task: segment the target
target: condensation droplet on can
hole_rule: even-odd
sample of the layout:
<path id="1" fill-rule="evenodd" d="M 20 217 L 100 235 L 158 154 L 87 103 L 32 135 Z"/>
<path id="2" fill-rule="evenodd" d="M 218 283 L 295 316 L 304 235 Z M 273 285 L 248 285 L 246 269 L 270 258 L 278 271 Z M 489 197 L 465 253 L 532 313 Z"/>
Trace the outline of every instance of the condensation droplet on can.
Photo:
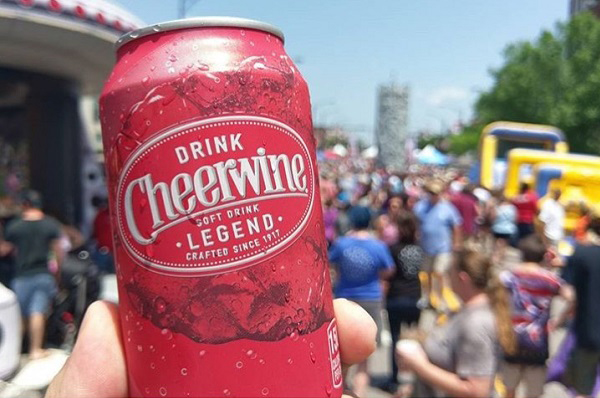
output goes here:
<path id="1" fill-rule="evenodd" d="M 187 376 L 188 373 L 187 368 L 183 368 L 181 369 L 181 373 L 183 376 Z"/>
<path id="2" fill-rule="evenodd" d="M 287 363 L 291 365 L 293 363 L 293 359 L 291 358 L 290 357 L 287 361 Z"/>
<path id="3" fill-rule="evenodd" d="M 236 366 L 237 369 L 241 369 L 243 367 L 243 363 L 242 361 L 238 361 L 235 366 Z"/>
<path id="4" fill-rule="evenodd" d="M 231 393 L 228 389 L 224 389 L 223 392 L 224 395 L 226 396 L 230 396 L 231 394 Z"/>
<path id="5" fill-rule="evenodd" d="M 172 332 L 168 329 L 164 328 L 166 329 L 162 329 L 161 333 L 167 340 L 171 340 L 173 337 Z"/>
<path id="6" fill-rule="evenodd" d="M 164 313 L 167 307 L 166 301 L 161 297 L 160 296 L 156 298 L 154 302 L 154 309 L 156 312 L 156 313 L 160 314 Z"/>
<path id="7" fill-rule="evenodd" d="M 310 358 L 312 363 L 316 363 L 316 359 L 315 355 L 311 350 L 310 354 Z"/>
<path id="8" fill-rule="evenodd" d="M 261 392 L 262 395 L 265 396 L 269 394 L 269 389 L 266 387 L 262 389 Z"/>
<path id="9" fill-rule="evenodd" d="M 152 369 L 155 369 L 156 367 L 155 363 L 153 361 L 150 365 L 151 370 Z"/>
<path id="10" fill-rule="evenodd" d="M 201 350 L 200 352 L 199 350 L 199 356 L 201 357 L 205 356 L 206 352 L 205 350 Z"/>
<path id="11" fill-rule="evenodd" d="M 160 395 L 164 397 L 165 396 L 167 395 L 167 391 L 165 387 L 160 387 L 159 392 Z"/>
<path id="12" fill-rule="evenodd" d="M 259 362 L 262 366 L 263 365 L 266 363 L 264 359 L 260 359 Z"/>
<path id="13" fill-rule="evenodd" d="M 146 395 L 149 395 L 150 394 L 150 390 L 147 386 L 144 390 Z"/>
<path id="14" fill-rule="evenodd" d="M 149 81 L 150 80 L 149 76 L 145 76 L 142 80 L 142 84 L 146 85 Z"/>
<path id="15" fill-rule="evenodd" d="M 140 345 L 138 345 L 137 348 L 138 352 L 142 352 L 143 351 L 143 347 Z"/>

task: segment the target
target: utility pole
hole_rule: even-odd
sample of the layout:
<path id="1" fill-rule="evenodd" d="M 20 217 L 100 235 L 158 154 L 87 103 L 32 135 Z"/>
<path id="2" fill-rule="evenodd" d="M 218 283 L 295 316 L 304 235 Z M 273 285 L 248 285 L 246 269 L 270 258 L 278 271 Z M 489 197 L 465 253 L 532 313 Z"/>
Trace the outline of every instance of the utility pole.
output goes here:
<path id="1" fill-rule="evenodd" d="M 179 0 L 178 7 L 178 18 L 182 19 L 186 17 L 187 13 L 195 4 L 199 2 L 199 0 Z"/>

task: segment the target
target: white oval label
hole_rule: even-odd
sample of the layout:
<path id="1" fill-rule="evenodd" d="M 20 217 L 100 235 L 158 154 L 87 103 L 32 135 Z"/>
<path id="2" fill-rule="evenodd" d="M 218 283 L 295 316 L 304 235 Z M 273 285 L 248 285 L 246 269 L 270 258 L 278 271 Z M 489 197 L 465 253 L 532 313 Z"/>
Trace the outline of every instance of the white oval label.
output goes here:
<path id="1" fill-rule="evenodd" d="M 286 249 L 302 232 L 310 216 L 314 200 L 314 164 L 310 152 L 298 133 L 283 123 L 267 118 L 251 116 L 230 116 L 195 121 L 160 133 L 139 147 L 129 158 L 122 170 L 117 191 L 117 219 L 119 234 L 129 255 L 141 265 L 160 273 L 183 276 L 212 275 L 250 266 L 269 258 Z"/>

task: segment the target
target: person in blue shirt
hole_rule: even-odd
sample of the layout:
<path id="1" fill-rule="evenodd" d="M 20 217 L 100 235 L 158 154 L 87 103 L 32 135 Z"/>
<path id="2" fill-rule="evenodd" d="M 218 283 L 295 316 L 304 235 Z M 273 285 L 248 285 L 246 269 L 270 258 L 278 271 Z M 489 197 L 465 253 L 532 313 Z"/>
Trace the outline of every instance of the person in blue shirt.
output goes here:
<path id="1" fill-rule="evenodd" d="M 356 206 L 351 208 L 348 215 L 353 229 L 347 235 L 336 240 L 330 248 L 328 258 L 337 271 L 337 282 L 334 287 L 335 297 L 344 298 L 355 302 L 368 312 L 374 320 L 379 330 L 381 330 L 382 321 L 381 316 L 383 297 L 381 280 L 390 278 L 396 266 L 387 246 L 373 235 L 368 229 L 371 221 L 371 211 L 366 207 Z M 369 383 L 369 378 L 366 360 L 359 364 L 352 383 L 354 390 L 358 396 L 363 396 Z"/>
<path id="2" fill-rule="evenodd" d="M 437 301 L 434 303 L 438 310 L 444 311 L 447 307 L 442 294 L 444 287 L 449 285 L 447 273 L 452 263 L 452 253 L 454 249 L 460 249 L 462 245 L 462 235 L 461 231 L 462 219 L 456 208 L 449 202 L 442 198 L 443 185 L 437 181 L 431 181 L 424 186 L 427 198 L 420 201 L 414 207 L 413 212 L 420 222 L 420 242 L 425 255 L 423 266 L 428 275 L 428 281 L 422 285 L 422 298 L 419 302 L 419 307 L 426 308 L 430 306 L 430 299 Z"/>

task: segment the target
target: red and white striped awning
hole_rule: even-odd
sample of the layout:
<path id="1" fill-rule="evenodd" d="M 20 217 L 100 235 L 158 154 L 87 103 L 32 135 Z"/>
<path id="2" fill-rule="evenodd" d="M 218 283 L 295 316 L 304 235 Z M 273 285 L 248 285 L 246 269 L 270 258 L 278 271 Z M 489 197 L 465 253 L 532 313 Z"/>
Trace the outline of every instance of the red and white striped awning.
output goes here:
<path id="1" fill-rule="evenodd" d="M 73 80 L 79 84 L 84 93 L 98 93 L 114 63 L 114 44 L 120 35 L 145 25 L 140 19 L 120 6 L 107 0 L 0 0 L 0 66 L 49 74 Z"/>
<path id="2" fill-rule="evenodd" d="M 24 17 L 37 15 L 60 19 L 64 21 L 75 22 L 97 28 L 106 30 L 120 36 L 122 34 L 142 26 L 143 24 L 138 18 L 121 7 L 104 0 L 0 0 L 0 8 L 11 9 Z"/>

